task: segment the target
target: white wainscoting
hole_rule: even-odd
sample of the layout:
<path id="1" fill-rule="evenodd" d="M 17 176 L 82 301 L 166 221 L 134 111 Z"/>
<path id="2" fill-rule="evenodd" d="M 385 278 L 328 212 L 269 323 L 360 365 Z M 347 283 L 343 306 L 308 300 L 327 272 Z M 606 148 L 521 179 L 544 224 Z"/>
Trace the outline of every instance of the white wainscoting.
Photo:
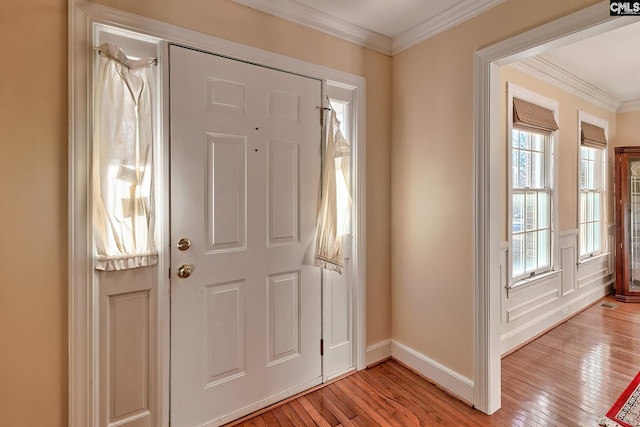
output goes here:
<path id="1" fill-rule="evenodd" d="M 614 225 L 608 224 L 607 253 L 579 262 L 578 237 L 578 230 L 570 230 L 560 233 L 558 241 L 558 264 L 555 271 L 510 288 L 507 275 L 509 255 L 509 245 L 502 242 L 500 259 L 502 288 L 501 311 L 501 349 L 504 354 L 520 346 L 597 301 L 612 290 L 614 267 L 614 262 L 612 253 Z"/>

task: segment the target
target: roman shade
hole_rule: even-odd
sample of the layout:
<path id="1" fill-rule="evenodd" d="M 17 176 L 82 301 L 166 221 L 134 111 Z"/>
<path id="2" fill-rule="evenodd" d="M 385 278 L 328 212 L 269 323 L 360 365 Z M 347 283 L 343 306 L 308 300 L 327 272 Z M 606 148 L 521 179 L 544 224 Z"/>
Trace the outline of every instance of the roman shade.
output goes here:
<path id="1" fill-rule="evenodd" d="M 596 148 L 606 148 L 607 142 L 603 128 L 585 122 L 581 122 L 581 145 Z"/>
<path id="2" fill-rule="evenodd" d="M 513 97 L 513 127 L 523 130 L 533 132 L 549 134 L 559 128 L 555 120 L 553 111 L 532 103 Z"/>

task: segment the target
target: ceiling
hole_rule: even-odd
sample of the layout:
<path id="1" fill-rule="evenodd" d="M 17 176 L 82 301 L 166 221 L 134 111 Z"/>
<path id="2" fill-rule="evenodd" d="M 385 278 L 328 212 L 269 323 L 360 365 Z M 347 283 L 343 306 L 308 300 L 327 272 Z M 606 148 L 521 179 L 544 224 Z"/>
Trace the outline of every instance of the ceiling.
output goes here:
<path id="1" fill-rule="evenodd" d="M 389 55 L 393 55 L 487 10 L 506 0 L 322 0 L 232 0 L 238 3 L 320 30 Z M 626 111 L 640 109 L 640 23 L 636 20 L 630 20 L 630 25 L 544 53 L 517 63 L 513 66 L 592 102 L 611 111 Z"/>

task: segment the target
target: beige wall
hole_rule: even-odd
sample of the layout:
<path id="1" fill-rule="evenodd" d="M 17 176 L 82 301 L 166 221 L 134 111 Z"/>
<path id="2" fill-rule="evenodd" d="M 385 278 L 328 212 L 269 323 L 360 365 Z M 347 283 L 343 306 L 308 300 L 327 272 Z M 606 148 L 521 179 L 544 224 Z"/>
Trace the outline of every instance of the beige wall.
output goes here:
<path id="1" fill-rule="evenodd" d="M 617 113 L 617 126 L 616 124 L 617 131 L 615 139 L 611 140 L 614 146 L 636 146 L 640 145 L 640 110 L 637 111 L 621 113 Z"/>
<path id="2" fill-rule="evenodd" d="M 0 424 L 7 426 L 67 426 L 67 142 L 67 0 L 62 0 L 0 1 L 0 39 L 4 41 L 0 72 L 0 373 Z"/>
<path id="3" fill-rule="evenodd" d="M 477 50 L 595 3 L 591 0 L 558 1 L 554 0 L 509 0 L 483 14 L 396 55 L 393 62 L 392 171 L 392 338 L 465 376 L 473 379 L 473 246 L 473 125 L 474 121 L 473 54 Z"/>
<path id="4" fill-rule="evenodd" d="M 501 201 L 502 224 L 501 241 L 506 241 L 509 230 L 507 206 L 507 167 L 508 163 L 507 134 L 507 98 L 508 94 L 507 81 L 559 102 L 559 125 L 558 137 L 555 142 L 557 171 L 558 215 L 558 232 L 578 229 L 578 152 L 579 142 L 578 119 L 578 111 L 584 112 L 609 122 L 609 141 L 616 141 L 616 114 L 552 86 L 528 75 L 509 66 L 505 66 L 500 69 L 500 95 L 502 110 L 501 115 L 503 119 L 502 126 L 500 153 L 503 167 L 500 181 L 504 183 Z M 613 222 L 613 212 L 609 209 L 609 214 L 606 223 Z M 609 181 L 610 196 L 613 188 Z M 612 172 L 613 163 L 609 161 L 609 165 Z"/>

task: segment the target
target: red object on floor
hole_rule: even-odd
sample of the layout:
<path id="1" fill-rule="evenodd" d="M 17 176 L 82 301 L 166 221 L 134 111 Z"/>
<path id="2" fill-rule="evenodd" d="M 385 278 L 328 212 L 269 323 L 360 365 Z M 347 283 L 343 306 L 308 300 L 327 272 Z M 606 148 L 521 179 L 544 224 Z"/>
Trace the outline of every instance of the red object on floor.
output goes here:
<path id="1" fill-rule="evenodd" d="M 640 373 L 638 373 L 618 399 L 606 415 L 609 419 L 613 420 L 625 427 L 640 427 Z"/>

